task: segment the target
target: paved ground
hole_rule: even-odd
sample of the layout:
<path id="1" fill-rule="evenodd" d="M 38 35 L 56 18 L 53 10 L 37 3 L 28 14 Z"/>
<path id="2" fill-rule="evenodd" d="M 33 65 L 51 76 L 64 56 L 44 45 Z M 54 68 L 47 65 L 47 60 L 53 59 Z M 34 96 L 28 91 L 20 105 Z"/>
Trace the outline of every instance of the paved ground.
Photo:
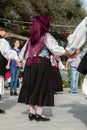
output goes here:
<path id="1" fill-rule="evenodd" d="M 55 96 L 55 107 L 49 108 L 50 107 L 44 108 L 44 114 L 50 117 L 51 119 L 51 121 L 49 122 L 43 122 L 29 121 L 27 116 L 29 111 L 28 110 L 28 106 L 27 106 L 23 104 L 18 104 L 17 102 L 17 98 L 19 97 L 12 96 L 14 97 L 10 97 L 8 93 L 6 91 L 5 95 L 0 103 L 0 108 L 4 108 L 6 110 L 6 114 L 1 114 L 0 117 L 0 130 L 36 130 L 87 130 L 87 100 L 86 100 L 84 95 L 79 90 L 79 94 L 75 94 L 75 95 L 69 93 L 68 90 L 65 90 L 65 91 L 56 95 Z"/>

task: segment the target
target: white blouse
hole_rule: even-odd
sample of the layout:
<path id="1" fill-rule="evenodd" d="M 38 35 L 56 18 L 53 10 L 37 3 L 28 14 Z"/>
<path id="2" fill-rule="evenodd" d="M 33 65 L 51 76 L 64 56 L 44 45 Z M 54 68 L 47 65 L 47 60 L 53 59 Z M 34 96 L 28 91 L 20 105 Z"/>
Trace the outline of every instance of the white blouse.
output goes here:
<path id="1" fill-rule="evenodd" d="M 48 49 L 55 55 L 61 56 L 64 55 L 65 51 L 65 49 L 61 46 L 59 46 L 57 41 L 56 40 L 51 34 L 47 33 L 47 37 L 45 43 Z"/>
<path id="2" fill-rule="evenodd" d="M 53 36 L 49 33 L 46 34 L 45 44 L 48 49 L 54 54 L 60 56 L 64 55 L 65 51 L 66 50 L 62 47 L 58 45 L 58 43 Z M 26 42 L 19 55 L 20 60 L 23 60 L 24 58 L 24 53 L 26 48 L 27 42 Z M 26 53 L 26 57 L 25 60 L 27 58 L 27 54 Z"/>
<path id="3" fill-rule="evenodd" d="M 19 60 L 19 59 L 16 52 L 13 50 L 11 50 L 11 48 L 8 42 L 8 41 L 3 38 L 0 38 L 0 50 L 2 54 L 7 60 L 12 59 L 20 61 Z"/>

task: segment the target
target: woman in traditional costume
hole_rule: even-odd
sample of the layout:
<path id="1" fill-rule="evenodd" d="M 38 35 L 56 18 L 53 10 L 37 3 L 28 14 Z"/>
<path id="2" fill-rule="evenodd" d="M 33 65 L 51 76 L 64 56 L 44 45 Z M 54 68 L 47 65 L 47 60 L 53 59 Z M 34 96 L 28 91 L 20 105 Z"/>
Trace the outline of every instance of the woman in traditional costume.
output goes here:
<path id="1" fill-rule="evenodd" d="M 57 42 L 53 36 L 51 35 L 49 31 L 50 27 L 50 21 L 48 17 L 44 16 L 37 16 L 33 18 L 32 24 L 31 35 L 27 42 L 24 46 L 19 56 L 20 58 L 20 60 L 26 59 L 26 63 L 24 71 L 23 81 L 22 86 L 19 97 L 18 102 L 21 103 L 29 104 L 29 108 L 30 110 L 29 115 L 29 119 L 32 120 L 34 119 L 38 121 L 49 121 L 50 119 L 46 117 L 42 114 L 43 108 L 43 106 L 54 106 L 54 102 L 53 83 L 52 73 L 51 71 L 50 52 L 56 55 L 62 56 L 63 55 L 72 56 L 67 52 L 65 51 L 63 47 L 59 46 Z M 37 106 L 36 108 L 35 110 L 35 106 Z"/>

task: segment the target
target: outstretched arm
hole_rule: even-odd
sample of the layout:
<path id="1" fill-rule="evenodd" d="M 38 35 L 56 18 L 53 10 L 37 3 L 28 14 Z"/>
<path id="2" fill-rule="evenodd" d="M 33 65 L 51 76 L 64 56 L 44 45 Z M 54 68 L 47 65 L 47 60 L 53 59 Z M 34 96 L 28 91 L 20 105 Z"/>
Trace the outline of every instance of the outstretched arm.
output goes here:
<path id="1" fill-rule="evenodd" d="M 2 54 L 7 60 L 12 59 L 19 61 L 19 59 L 16 52 L 13 50 L 11 50 L 11 48 L 8 42 L 9 41 L 7 41 L 4 39 L 3 38 L 0 42 L 1 45 L 0 48 Z"/>
<path id="2" fill-rule="evenodd" d="M 16 60 L 18 67 L 21 67 L 21 65 L 19 57 L 18 57 L 16 52 L 13 50 L 11 50 L 11 48 L 8 42 L 9 41 L 4 40 L 6 39 L 1 39 L 0 44 L 1 44 L 0 49 L 1 52 L 4 57 L 8 60 L 12 59 Z"/>
<path id="3" fill-rule="evenodd" d="M 65 68 L 66 72 L 68 69 L 69 63 L 68 59 L 66 62 Z"/>
<path id="4" fill-rule="evenodd" d="M 64 55 L 68 57 L 72 57 L 73 55 L 68 53 L 68 51 L 67 51 L 61 46 L 59 46 L 57 41 L 56 40 L 51 34 L 47 33 L 46 38 L 46 39 L 45 43 L 47 47 L 51 52 L 52 54 L 60 56 Z"/>
<path id="5" fill-rule="evenodd" d="M 66 50 L 71 54 L 73 54 L 76 50 L 80 48 L 86 43 L 87 38 L 86 34 L 87 36 L 87 17 L 85 17 L 82 21 L 81 23 L 80 21 L 80 23 L 76 28 L 74 32 L 70 35 L 69 36 L 67 39 L 68 41 L 68 47 L 67 45 Z"/>

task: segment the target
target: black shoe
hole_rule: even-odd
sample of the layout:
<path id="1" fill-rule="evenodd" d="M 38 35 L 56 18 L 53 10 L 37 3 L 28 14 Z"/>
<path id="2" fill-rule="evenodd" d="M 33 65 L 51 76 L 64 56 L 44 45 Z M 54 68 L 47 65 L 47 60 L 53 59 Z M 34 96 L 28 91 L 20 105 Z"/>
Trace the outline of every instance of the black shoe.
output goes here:
<path id="1" fill-rule="evenodd" d="M 36 119 L 36 118 L 35 114 L 29 113 L 29 115 L 28 116 L 31 121 Z"/>
<path id="2" fill-rule="evenodd" d="M 14 92 L 14 95 L 17 96 L 18 96 L 17 92 Z"/>
<path id="3" fill-rule="evenodd" d="M 36 114 L 36 121 L 50 121 L 50 118 L 45 117 L 41 115 Z"/>
<path id="4" fill-rule="evenodd" d="M 14 95 L 13 92 L 10 92 L 10 95 L 13 96 Z"/>
<path id="5" fill-rule="evenodd" d="M 6 112 L 4 110 L 0 109 L 0 114 L 4 114 Z"/>

